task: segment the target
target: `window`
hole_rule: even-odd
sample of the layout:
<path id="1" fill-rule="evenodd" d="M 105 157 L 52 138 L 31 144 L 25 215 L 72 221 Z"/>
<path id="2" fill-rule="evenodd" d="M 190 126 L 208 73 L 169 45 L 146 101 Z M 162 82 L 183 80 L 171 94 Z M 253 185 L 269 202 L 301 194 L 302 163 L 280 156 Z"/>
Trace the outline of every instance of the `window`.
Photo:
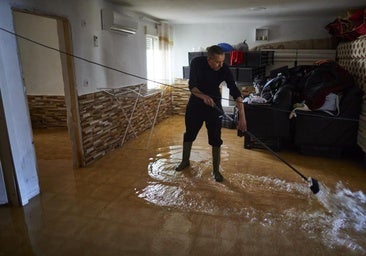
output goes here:
<path id="1" fill-rule="evenodd" d="M 160 69 L 161 65 L 159 51 L 159 41 L 157 36 L 147 35 L 146 36 L 146 46 L 147 68 L 147 88 L 150 89 L 156 89 L 160 87 L 160 83 L 156 83 L 161 79 L 161 71 Z"/>

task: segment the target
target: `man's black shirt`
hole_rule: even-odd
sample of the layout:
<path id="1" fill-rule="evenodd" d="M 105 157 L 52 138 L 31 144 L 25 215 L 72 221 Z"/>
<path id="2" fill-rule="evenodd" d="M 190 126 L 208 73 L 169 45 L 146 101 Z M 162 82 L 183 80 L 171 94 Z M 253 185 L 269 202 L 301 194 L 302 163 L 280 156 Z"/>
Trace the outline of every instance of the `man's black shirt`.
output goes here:
<path id="1" fill-rule="evenodd" d="M 208 61 L 206 56 L 201 56 L 193 59 L 190 66 L 189 87 L 190 91 L 194 87 L 198 88 L 201 92 L 211 97 L 217 103 L 221 100 L 220 85 L 223 81 L 225 81 L 230 91 L 230 95 L 235 99 L 242 95 L 237 87 L 232 74 L 228 66 L 224 63 L 222 67 L 217 71 L 214 70 L 209 66 Z"/>

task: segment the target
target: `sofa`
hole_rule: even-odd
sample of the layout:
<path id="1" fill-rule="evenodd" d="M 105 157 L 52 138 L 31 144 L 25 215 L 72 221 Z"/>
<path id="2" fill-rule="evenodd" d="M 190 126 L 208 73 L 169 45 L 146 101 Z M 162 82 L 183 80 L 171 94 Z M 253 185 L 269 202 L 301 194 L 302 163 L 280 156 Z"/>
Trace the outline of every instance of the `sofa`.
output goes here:
<path id="1" fill-rule="evenodd" d="M 247 129 L 253 133 L 258 138 L 266 144 L 272 149 L 278 151 L 282 148 L 285 143 L 291 139 L 290 125 L 289 112 L 291 111 L 292 101 L 292 91 L 291 87 L 284 85 L 275 94 L 271 103 L 245 103 L 245 112 L 247 123 Z M 255 148 L 262 148 L 261 144 L 247 134 L 245 134 L 244 142 L 244 146 L 246 149 Z"/>
<path id="2" fill-rule="evenodd" d="M 301 97 L 299 91 L 302 86 L 305 75 L 313 69 L 313 66 L 302 65 L 290 69 L 286 66 L 280 67 L 270 71 L 269 76 L 256 81 L 254 84 L 258 96 L 266 101 L 265 103 L 253 103 L 246 99 L 245 102 L 245 111 L 247 123 L 247 127 L 250 132 L 273 150 L 277 151 L 281 150 L 284 146 L 290 146 L 293 142 L 293 135 L 292 122 L 289 117 L 294 105 Z M 246 134 L 244 141 L 244 148 L 248 149 L 255 148 L 263 148 L 259 142 L 255 139 Z"/>
<path id="3" fill-rule="evenodd" d="M 337 114 L 319 110 L 320 111 L 306 111 L 296 110 L 296 117 L 294 120 L 294 130 L 293 142 L 296 147 L 302 154 L 313 155 L 318 155 L 330 157 L 339 157 L 350 152 L 354 152 L 357 147 L 357 132 L 362 99 L 362 90 L 356 86 L 353 86 L 343 92 L 339 102 L 339 113 Z"/>
<path id="4" fill-rule="evenodd" d="M 358 124 L 363 94 L 361 89 L 356 85 L 348 72 L 335 62 L 326 62 L 311 66 L 295 67 L 288 70 L 285 83 L 274 89 L 273 98 L 262 104 L 245 103 L 245 108 L 248 130 L 274 150 L 279 151 L 285 146 L 293 147 L 303 154 L 333 157 L 339 157 L 353 150 L 357 150 L 357 138 Z M 244 144 L 245 149 L 256 148 L 262 148 L 257 141 L 246 134 Z M 336 95 L 336 101 L 332 106 L 327 103 L 327 97 L 332 94 Z M 326 104 L 335 108 L 324 109 Z"/>

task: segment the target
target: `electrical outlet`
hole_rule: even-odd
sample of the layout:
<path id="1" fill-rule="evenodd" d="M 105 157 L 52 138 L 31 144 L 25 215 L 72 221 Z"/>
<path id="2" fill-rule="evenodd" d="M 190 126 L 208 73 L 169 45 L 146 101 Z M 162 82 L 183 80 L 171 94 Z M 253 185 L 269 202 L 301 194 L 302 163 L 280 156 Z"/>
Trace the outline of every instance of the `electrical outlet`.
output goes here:
<path id="1" fill-rule="evenodd" d="M 98 47 L 99 45 L 99 43 L 98 36 L 94 35 L 93 37 L 94 47 Z"/>
<path id="2" fill-rule="evenodd" d="M 89 85 L 89 81 L 86 79 L 84 79 L 83 83 L 83 87 L 88 87 Z"/>

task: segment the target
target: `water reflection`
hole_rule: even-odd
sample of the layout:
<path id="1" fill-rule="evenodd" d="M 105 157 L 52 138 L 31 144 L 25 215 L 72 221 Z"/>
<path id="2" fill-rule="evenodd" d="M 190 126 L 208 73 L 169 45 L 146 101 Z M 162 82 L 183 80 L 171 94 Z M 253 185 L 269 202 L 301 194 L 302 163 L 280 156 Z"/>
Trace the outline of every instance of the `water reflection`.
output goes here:
<path id="1" fill-rule="evenodd" d="M 150 179 L 144 187 L 136 191 L 137 196 L 151 203 L 161 206 L 172 207 L 185 211 L 225 216 L 238 216 L 246 220 L 250 223 L 255 223 L 264 227 L 277 227 L 284 232 L 303 232 L 308 237 L 319 240 L 327 246 L 333 248 L 341 246 L 362 254 L 366 254 L 366 242 L 364 238 L 366 231 L 366 197 L 363 191 L 352 192 L 339 181 L 333 192 L 333 190 L 320 183 L 320 192 L 315 195 L 312 194 L 307 184 L 303 182 L 290 182 L 276 177 L 256 175 L 233 169 L 229 170 L 222 167 L 222 172 L 225 178 L 224 183 L 216 183 L 211 176 L 211 157 L 209 148 L 192 147 L 191 166 L 182 172 L 175 172 L 174 168 L 180 163 L 182 148 L 177 146 L 162 148 L 155 158 L 151 158 L 148 168 Z M 224 149 L 221 163 L 226 161 L 228 156 Z"/>

